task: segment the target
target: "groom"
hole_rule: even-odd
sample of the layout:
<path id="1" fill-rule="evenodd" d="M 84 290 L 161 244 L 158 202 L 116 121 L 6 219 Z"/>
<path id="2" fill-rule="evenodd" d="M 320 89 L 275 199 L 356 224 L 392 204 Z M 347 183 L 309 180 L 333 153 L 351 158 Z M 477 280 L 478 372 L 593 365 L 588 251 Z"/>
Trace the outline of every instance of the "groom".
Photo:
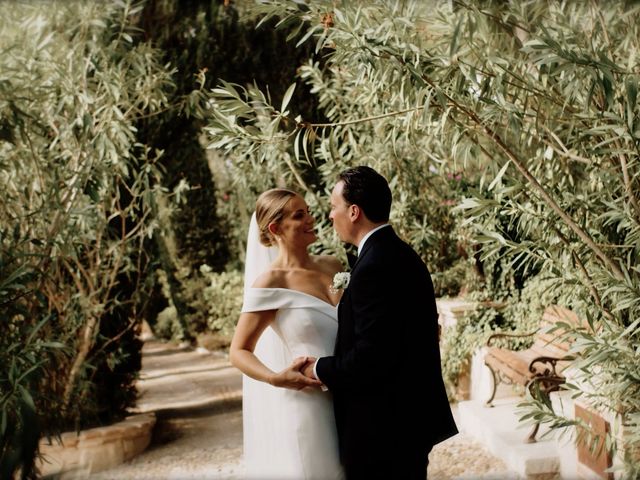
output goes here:
<path id="1" fill-rule="evenodd" d="M 338 307 L 339 325 L 334 355 L 306 364 L 304 375 L 319 379 L 332 393 L 339 441 L 340 457 L 348 479 L 425 479 L 429 453 L 432 446 L 456 434 L 457 430 L 447 398 L 442 377 L 438 339 L 438 316 L 432 282 L 427 267 L 415 251 L 398 237 L 388 222 L 391 204 L 391 192 L 386 179 L 370 167 L 360 166 L 342 171 L 331 195 L 331 220 L 340 239 L 358 247 L 358 257 L 350 272 L 350 280 Z"/>

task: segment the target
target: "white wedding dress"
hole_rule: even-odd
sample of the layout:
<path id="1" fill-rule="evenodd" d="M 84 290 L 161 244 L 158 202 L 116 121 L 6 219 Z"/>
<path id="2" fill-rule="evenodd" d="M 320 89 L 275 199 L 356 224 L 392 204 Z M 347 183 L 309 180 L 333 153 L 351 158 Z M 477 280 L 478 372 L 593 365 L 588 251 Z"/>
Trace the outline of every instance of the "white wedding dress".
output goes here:
<path id="1" fill-rule="evenodd" d="M 344 478 L 339 462 L 337 436 L 331 394 L 327 391 L 309 388 L 299 391 L 274 387 L 264 384 L 264 389 L 271 390 L 262 395 L 265 404 L 261 405 L 265 418 L 243 418 L 251 425 L 245 425 L 244 456 L 246 476 L 253 479 L 314 479 L 323 480 Z M 246 291 L 242 311 L 247 312 L 277 309 L 275 321 L 267 330 L 271 329 L 276 333 L 281 344 L 282 368 L 301 356 L 323 357 L 333 353 L 338 324 L 336 307 L 316 297 L 300 291 L 280 288 L 250 288 Z M 258 383 L 246 376 L 245 382 Z"/>
<path id="2" fill-rule="evenodd" d="M 243 460 L 246 479 L 256 480 L 331 480 L 344 478 L 338 455 L 338 444 L 331 393 L 317 389 L 306 389 L 299 391 L 275 387 L 243 375 L 243 427 L 244 445 Z M 253 352 L 272 371 L 280 371 L 290 365 L 296 357 L 305 356 L 321 357 L 333 354 L 338 325 L 336 307 L 316 297 L 300 291 L 280 288 L 251 288 L 256 278 L 268 269 L 277 255 L 277 248 L 261 246 L 254 212 L 250 221 L 245 262 L 243 312 L 277 309 L 275 320 L 261 335 Z"/>

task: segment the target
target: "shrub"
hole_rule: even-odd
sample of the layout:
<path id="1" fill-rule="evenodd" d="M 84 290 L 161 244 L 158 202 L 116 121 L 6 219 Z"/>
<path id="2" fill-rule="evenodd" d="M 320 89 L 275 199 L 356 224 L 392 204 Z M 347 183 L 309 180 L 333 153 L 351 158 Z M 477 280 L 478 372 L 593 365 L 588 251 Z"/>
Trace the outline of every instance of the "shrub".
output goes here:
<path id="1" fill-rule="evenodd" d="M 230 337 L 233 333 L 242 307 L 244 282 L 242 273 L 235 271 L 216 273 L 212 272 L 203 265 L 200 270 L 206 275 L 210 282 L 203 292 L 203 297 L 208 307 L 207 325 L 209 330 L 214 332 L 218 332 L 224 336 Z"/>
<path id="2" fill-rule="evenodd" d="M 166 107 L 166 91 L 171 88 L 170 72 L 158 60 L 158 53 L 147 44 L 137 43 L 131 23 L 141 9 L 126 2 L 76 2 L 54 2 L 43 9 L 39 2 L 0 3 L 0 192 L 0 361 L 3 366 L 0 370 L 0 477 L 9 478 L 20 469 L 24 478 L 35 475 L 32 468 L 39 437 L 74 428 L 80 429 L 120 419 L 135 400 L 134 380 L 140 367 L 140 346 L 136 334 L 149 290 L 146 278 L 148 259 L 144 247 L 154 229 L 153 214 L 154 185 L 158 183 L 157 154 L 138 142 L 135 125 L 139 120 Z"/>
<path id="3" fill-rule="evenodd" d="M 189 277 L 181 279 L 189 293 L 188 302 L 194 313 L 187 316 L 187 327 L 192 338 L 196 338 L 199 344 L 207 339 L 207 343 L 214 343 L 220 346 L 228 345 L 233 334 L 241 309 L 243 298 L 243 273 L 234 270 L 227 272 L 215 272 L 206 264 L 201 266 L 198 273 L 190 272 Z M 184 340 L 182 334 L 183 330 L 178 318 L 176 310 L 169 299 L 169 306 L 160 313 L 153 328 L 156 335 L 164 338 L 176 340 Z M 162 282 L 164 277 L 161 272 L 160 277 Z"/>

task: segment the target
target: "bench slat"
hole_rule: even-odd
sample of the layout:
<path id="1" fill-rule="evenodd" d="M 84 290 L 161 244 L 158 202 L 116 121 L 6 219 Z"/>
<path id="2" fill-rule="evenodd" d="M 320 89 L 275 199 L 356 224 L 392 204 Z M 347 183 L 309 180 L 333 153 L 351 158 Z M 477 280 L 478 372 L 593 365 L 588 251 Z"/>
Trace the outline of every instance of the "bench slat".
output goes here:
<path id="1" fill-rule="evenodd" d="M 538 354 L 536 356 L 547 356 L 561 358 L 567 355 L 567 350 L 559 348 L 552 344 L 547 344 L 543 342 L 536 342 L 530 349 Z"/>
<path id="2" fill-rule="evenodd" d="M 524 385 L 530 378 L 527 372 L 526 367 L 522 367 L 521 360 L 516 358 L 511 362 L 505 363 L 504 359 L 502 359 L 494 355 L 497 352 L 493 351 L 486 354 L 485 359 L 485 363 L 507 377 L 513 382 Z"/>

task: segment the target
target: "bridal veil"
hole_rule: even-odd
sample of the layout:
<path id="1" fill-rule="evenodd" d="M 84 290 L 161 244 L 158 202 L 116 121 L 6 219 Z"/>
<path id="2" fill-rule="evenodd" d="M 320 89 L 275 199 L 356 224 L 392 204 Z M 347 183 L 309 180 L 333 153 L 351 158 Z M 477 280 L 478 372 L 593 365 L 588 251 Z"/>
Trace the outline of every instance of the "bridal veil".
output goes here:
<path id="1" fill-rule="evenodd" d="M 278 390 L 272 386 L 243 375 L 243 426 L 244 460 L 247 478 L 260 478 L 264 473 L 261 466 L 269 465 L 277 457 L 276 452 L 279 446 L 272 440 L 278 438 L 278 430 L 284 423 L 285 413 Z M 244 289 L 245 299 L 248 290 L 259 275 L 268 270 L 278 253 L 277 247 L 266 247 L 260 243 L 258 227 L 254 211 L 251 218 L 247 241 L 244 280 Z M 280 371 L 288 366 L 285 347 L 273 328 L 267 327 L 259 339 L 254 352 L 260 361 L 273 371 Z"/>

